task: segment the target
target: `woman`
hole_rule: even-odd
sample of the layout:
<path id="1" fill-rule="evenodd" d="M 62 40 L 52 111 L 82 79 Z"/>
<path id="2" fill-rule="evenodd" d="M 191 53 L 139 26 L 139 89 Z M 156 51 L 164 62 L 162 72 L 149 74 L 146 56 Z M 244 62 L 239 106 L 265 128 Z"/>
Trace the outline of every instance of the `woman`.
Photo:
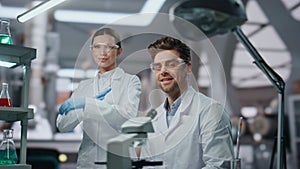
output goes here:
<path id="1" fill-rule="evenodd" d="M 108 140 L 118 135 L 122 124 L 128 119 L 136 116 L 138 112 L 139 99 L 141 92 L 141 83 L 138 77 L 124 72 L 121 68 L 117 67 L 116 61 L 123 51 L 119 35 L 113 30 L 109 28 L 104 28 L 95 32 L 92 38 L 91 49 L 94 61 L 98 64 L 98 72 L 96 78 L 81 81 L 77 89 L 73 92 L 72 97 L 62 104 L 59 110 L 59 114 L 57 118 L 57 126 L 60 132 L 68 132 L 81 123 L 83 128 L 83 139 L 81 143 L 78 155 L 77 165 L 77 169 L 106 168 L 106 166 L 98 166 L 93 163 L 97 162 L 106 162 L 106 146 Z"/>

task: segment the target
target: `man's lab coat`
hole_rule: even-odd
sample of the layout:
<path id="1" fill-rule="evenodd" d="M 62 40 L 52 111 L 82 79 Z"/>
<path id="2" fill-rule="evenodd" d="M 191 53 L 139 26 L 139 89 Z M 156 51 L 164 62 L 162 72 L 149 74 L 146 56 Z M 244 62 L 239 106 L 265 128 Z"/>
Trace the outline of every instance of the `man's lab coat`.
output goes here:
<path id="1" fill-rule="evenodd" d="M 148 136 L 147 144 L 142 148 L 141 157 L 153 161 L 163 161 L 163 166 L 157 166 L 152 168 L 179 169 L 217 169 L 213 166 L 218 166 L 218 169 L 228 167 L 229 163 L 229 160 L 233 158 L 233 144 L 231 134 L 231 125 L 230 120 L 222 105 L 196 91 L 190 86 L 183 96 L 182 101 L 170 124 L 169 128 L 167 127 L 166 118 L 166 112 L 163 104 L 157 108 L 158 115 L 152 121 L 155 133 Z"/>
<path id="2" fill-rule="evenodd" d="M 83 133 L 83 137 L 78 154 L 77 168 L 80 169 L 106 168 L 106 165 L 94 165 L 94 162 L 106 162 L 106 148 L 108 139 L 112 138 L 121 133 L 120 130 L 121 125 L 130 118 L 135 117 L 138 112 L 139 99 L 141 92 L 141 82 L 137 76 L 125 73 L 121 68 L 116 68 L 115 72 L 113 73 L 111 82 L 107 84 L 99 91 L 98 77 L 82 81 L 71 97 L 79 98 L 86 97 L 86 101 L 85 108 L 73 110 L 64 115 L 58 115 L 57 124 L 59 131 L 64 132 L 68 132 L 73 129 L 82 122 Z M 106 95 L 104 100 L 97 100 L 93 98 L 107 87 L 111 87 L 113 89 Z"/>

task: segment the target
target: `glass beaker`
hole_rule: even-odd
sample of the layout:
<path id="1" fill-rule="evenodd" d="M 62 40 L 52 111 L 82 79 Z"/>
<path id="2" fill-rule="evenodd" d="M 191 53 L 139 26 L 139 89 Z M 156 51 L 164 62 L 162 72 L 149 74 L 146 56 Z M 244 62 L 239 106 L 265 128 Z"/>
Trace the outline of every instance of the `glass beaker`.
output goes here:
<path id="1" fill-rule="evenodd" d="M 18 159 L 16 151 L 15 146 L 13 139 L 13 129 L 4 129 L 3 132 L 3 139 L 0 146 L 0 165 L 11 165 L 16 164 Z"/>
<path id="2" fill-rule="evenodd" d="M 2 90 L 0 96 L 0 106 L 7 107 L 12 107 L 12 103 L 8 90 L 8 83 L 2 83 Z"/>
<path id="3" fill-rule="evenodd" d="M 0 43 L 5 44 L 13 44 L 12 41 L 10 30 L 10 21 L 7 19 L 3 19 L 1 20 L 0 31 Z"/>

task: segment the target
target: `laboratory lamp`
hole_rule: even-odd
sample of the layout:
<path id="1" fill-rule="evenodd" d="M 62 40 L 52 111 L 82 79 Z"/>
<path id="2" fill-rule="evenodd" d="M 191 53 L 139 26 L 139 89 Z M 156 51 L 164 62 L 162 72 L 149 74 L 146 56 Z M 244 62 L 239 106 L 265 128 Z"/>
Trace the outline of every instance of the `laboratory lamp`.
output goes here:
<path id="1" fill-rule="evenodd" d="M 195 36 L 189 31 L 185 29 L 186 25 L 182 22 L 180 22 L 178 18 L 182 18 L 192 23 L 206 35 L 206 37 L 211 37 L 218 34 L 223 34 L 231 31 L 244 46 L 248 51 L 251 55 L 255 61 L 254 62 L 260 70 L 264 73 L 274 86 L 278 94 L 278 120 L 277 139 L 276 143 L 277 149 L 277 169 L 284 169 L 283 162 L 286 162 L 285 156 L 284 145 L 283 133 L 284 121 L 284 93 L 285 83 L 281 77 L 266 63 L 245 35 L 240 28 L 240 26 L 247 21 L 246 13 L 242 3 L 240 0 L 190 0 L 186 1 L 181 1 L 173 5 L 170 10 L 170 19 L 174 26 L 177 31 L 185 38 L 192 40 L 202 40 L 200 39 L 196 39 L 200 36 Z M 271 158 L 271 167 L 273 164 Z"/>
<path id="2" fill-rule="evenodd" d="M 67 0 L 47 0 L 49 1 L 44 1 L 35 6 L 27 11 L 17 16 L 17 20 L 22 23 L 23 23 L 40 14 L 60 4 L 66 1 Z"/>

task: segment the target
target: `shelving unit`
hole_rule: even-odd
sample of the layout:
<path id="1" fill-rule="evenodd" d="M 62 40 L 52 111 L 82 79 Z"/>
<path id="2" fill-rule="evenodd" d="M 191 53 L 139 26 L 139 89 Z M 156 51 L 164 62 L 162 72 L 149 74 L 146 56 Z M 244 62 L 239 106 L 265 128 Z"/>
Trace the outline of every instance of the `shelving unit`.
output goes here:
<path id="1" fill-rule="evenodd" d="M 299 162 L 300 154 L 300 95 L 293 95 L 288 97 L 288 110 L 289 122 L 291 141 L 291 147 L 293 162 L 294 163 L 293 166 L 297 169 L 299 168 L 300 160 Z"/>
<path id="2" fill-rule="evenodd" d="M 22 164 L 15 164 L 17 165 L 5 166 L 0 166 L 0 169 L 31 169 L 31 166 L 30 165 Z"/>
<path id="3" fill-rule="evenodd" d="M 27 146 L 26 148 L 27 140 L 27 128 L 28 120 L 34 118 L 33 109 L 29 109 L 28 106 L 29 87 L 30 73 L 31 61 L 36 58 L 36 49 L 20 46 L 12 45 L 0 44 L 0 61 L 4 61 L 12 63 L 15 63 L 15 65 L 9 68 L 14 68 L 19 66 L 23 66 L 23 79 L 22 96 L 22 100 L 21 107 L 0 107 L 0 120 L 3 120 L 11 122 L 17 121 L 21 121 L 21 132 L 20 155 L 20 163 L 15 165 L 0 166 L 0 169 L 31 169 L 31 165 L 26 165 L 26 154 Z"/>

